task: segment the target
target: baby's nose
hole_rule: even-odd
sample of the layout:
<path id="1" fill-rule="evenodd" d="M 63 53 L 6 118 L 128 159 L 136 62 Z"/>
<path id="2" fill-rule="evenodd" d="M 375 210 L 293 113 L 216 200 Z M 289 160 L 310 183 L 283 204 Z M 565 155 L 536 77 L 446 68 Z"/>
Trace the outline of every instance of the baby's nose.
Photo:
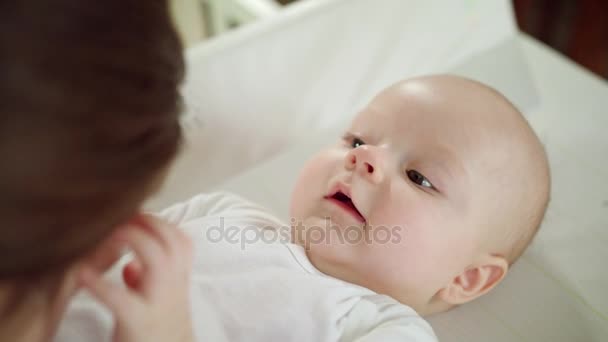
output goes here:
<path id="1" fill-rule="evenodd" d="M 350 150 L 345 159 L 345 167 L 347 170 L 356 172 L 358 175 L 375 184 L 379 183 L 383 180 L 384 174 L 380 152 L 376 146 L 364 145 L 351 150 Z"/>

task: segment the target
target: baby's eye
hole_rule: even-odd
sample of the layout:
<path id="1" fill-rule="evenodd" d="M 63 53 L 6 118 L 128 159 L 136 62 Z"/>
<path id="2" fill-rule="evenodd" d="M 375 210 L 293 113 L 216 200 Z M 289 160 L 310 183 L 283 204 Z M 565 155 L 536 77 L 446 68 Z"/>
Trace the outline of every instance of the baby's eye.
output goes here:
<path id="1" fill-rule="evenodd" d="M 361 139 L 357 137 L 353 137 L 351 142 L 351 146 L 352 148 L 356 148 L 360 146 L 365 145 L 365 142 Z"/>
<path id="2" fill-rule="evenodd" d="M 406 173 L 409 179 L 416 184 L 423 187 L 431 189 L 434 189 L 434 187 L 430 181 L 424 176 L 422 174 L 415 170 L 407 170 Z"/>

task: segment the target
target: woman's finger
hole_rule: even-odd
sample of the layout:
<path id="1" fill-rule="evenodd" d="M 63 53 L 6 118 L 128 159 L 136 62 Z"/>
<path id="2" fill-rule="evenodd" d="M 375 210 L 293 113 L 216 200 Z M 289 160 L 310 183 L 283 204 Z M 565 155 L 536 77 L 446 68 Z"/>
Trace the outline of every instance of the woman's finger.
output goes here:
<path id="1" fill-rule="evenodd" d="M 179 248 L 179 241 L 176 237 L 174 233 L 177 228 L 171 225 L 152 215 L 146 214 L 141 214 L 136 218 L 136 222 L 159 238 L 165 248 L 167 248 L 168 253 L 172 254 L 176 252 Z"/>
<path id="2" fill-rule="evenodd" d="M 92 296 L 102 303 L 115 315 L 118 320 L 125 320 L 129 318 L 134 310 L 138 303 L 135 297 L 128 290 L 105 279 L 89 267 L 85 267 L 80 270 L 79 277 L 80 284 L 90 292 Z"/>
<path id="3" fill-rule="evenodd" d="M 177 227 L 170 224 L 155 216 L 142 214 L 139 219 L 141 223 L 147 226 L 144 228 L 150 230 L 163 241 L 168 250 L 168 253 L 173 256 L 172 260 L 176 268 L 183 268 L 189 269 L 192 263 L 193 253 L 193 246 L 192 241 L 186 233 Z"/>
<path id="4" fill-rule="evenodd" d="M 136 257 L 143 266 L 138 277 L 136 270 L 130 267 L 124 270 L 123 277 L 126 282 L 131 282 L 131 285 L 135 286 L 147 294 L 151 294 L 152 289 L 158 288 L 159 280 L 162 276 L 171 273 L 177 275 L 189 274 L 192 266 L 193 252 L 192 242 L 188 236 L 178 228 L 164 222 L 160 219 L 149 215 L 138 215 L 137 220 L 131 221 L 133 225 L 137 224 L 141 228 L 140 231 L 146 234 L 158 244 L 165 254 L 162 255 L 163 259 L 163 263 L 146 260 L 149 256 L 142 254 Z M 134 245 L 134 250 L 136 254 L 140 254 L 136 251 Z"/>
<path id="5" fill-rule="evenodd" d="M 161 245 L 159 240 L 148 231 L 135 227 L 129 227 L 122 232 L 121 237 L 133 251 L 135 254 L 135 258 L 140 263 L 141 267 L 140 286 L 146 292 L 153 284 L 157 283 L 161 272 L 171 263 L 167 260 L 169 256 L 166 251 Z"/>
<path id="6" fill-rule="evenodd" d="M 191 266 L 193 257 L 193 250 L 194 250 L 192 241 L 186 233 L 178 227 L 166 224 L 162 225 L 162 221 L 157 218 L 152 218 L 153 221 L 159 223 L 155 225 L 165 236 L 166 241 L 168 241 L 170 245 L 170 252 L 173 256 L 172 261 L 173 261 L 173 265 L 176 269 L 185 270 L 189 270 Z"/>
<path id="7" fill-rule="evenodd" d="M 179 242 L 180 246 L 179 251 L 179 258 L 180 262 L 188 269 L 192 266 L 194 255 L 194 244 L 192 240 L 189 235 L 188 235 L 183 231 L 179 229 L 175 229 L 175 233 Z"/>
<path id="8" fill-rule="evenodd" d="M 141 279 L 143 270 L 140 262 L 136 258 L 123 267 L 122 273 L 123 279 L 125 283 L 130 289 L 137 290 L 141 290 Z"/>
<path id="9" fill-rule="evenodd" d="M 119 228 L 104 240 L 95 251 L 88 256 L 86 263 L 100 273 L 103 273 L 113 265 L 121 258 L 125 251 L 125 242 L 115 239 L 116 232 L 120 231 L 123 227 Z"/>

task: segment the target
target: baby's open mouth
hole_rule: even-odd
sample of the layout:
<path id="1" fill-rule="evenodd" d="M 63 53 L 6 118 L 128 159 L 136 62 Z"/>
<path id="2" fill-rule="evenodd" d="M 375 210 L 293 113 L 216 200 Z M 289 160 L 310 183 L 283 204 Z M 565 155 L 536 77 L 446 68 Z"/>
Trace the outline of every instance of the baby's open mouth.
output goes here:
<path id="1" fill-rule="evenodd" d="M 326 196 L 325 198 L 332 201 L 340 206 L 352 214 L 355 218 L 361 222 L 365 223 L 366 220 L 356 207 L 349 196 L 340 191 L 339 191 L 334 194 L 330 196 Z"/>

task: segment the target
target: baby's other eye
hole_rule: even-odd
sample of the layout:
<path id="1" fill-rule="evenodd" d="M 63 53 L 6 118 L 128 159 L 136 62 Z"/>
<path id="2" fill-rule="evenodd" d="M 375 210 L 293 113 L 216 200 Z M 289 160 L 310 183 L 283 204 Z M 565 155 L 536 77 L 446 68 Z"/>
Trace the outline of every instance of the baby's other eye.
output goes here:
<path id="1" fill-rule="evenodd" d="M 351 147 L 354 148 L 356 148 L 360 146 L 365 145 L 365 142 L 361 139 L 357 137 L 352 137 L 351 143 Z"/>
<path id="2" fill-rule="evenodd" d="M 434 187 L 430 181 L 424 176 L 422 174 L 415 170 L 407 170 L 406 173 L 409 179 L 416 184 L 423 187 L 431 189 L 434 189 Z"/>

